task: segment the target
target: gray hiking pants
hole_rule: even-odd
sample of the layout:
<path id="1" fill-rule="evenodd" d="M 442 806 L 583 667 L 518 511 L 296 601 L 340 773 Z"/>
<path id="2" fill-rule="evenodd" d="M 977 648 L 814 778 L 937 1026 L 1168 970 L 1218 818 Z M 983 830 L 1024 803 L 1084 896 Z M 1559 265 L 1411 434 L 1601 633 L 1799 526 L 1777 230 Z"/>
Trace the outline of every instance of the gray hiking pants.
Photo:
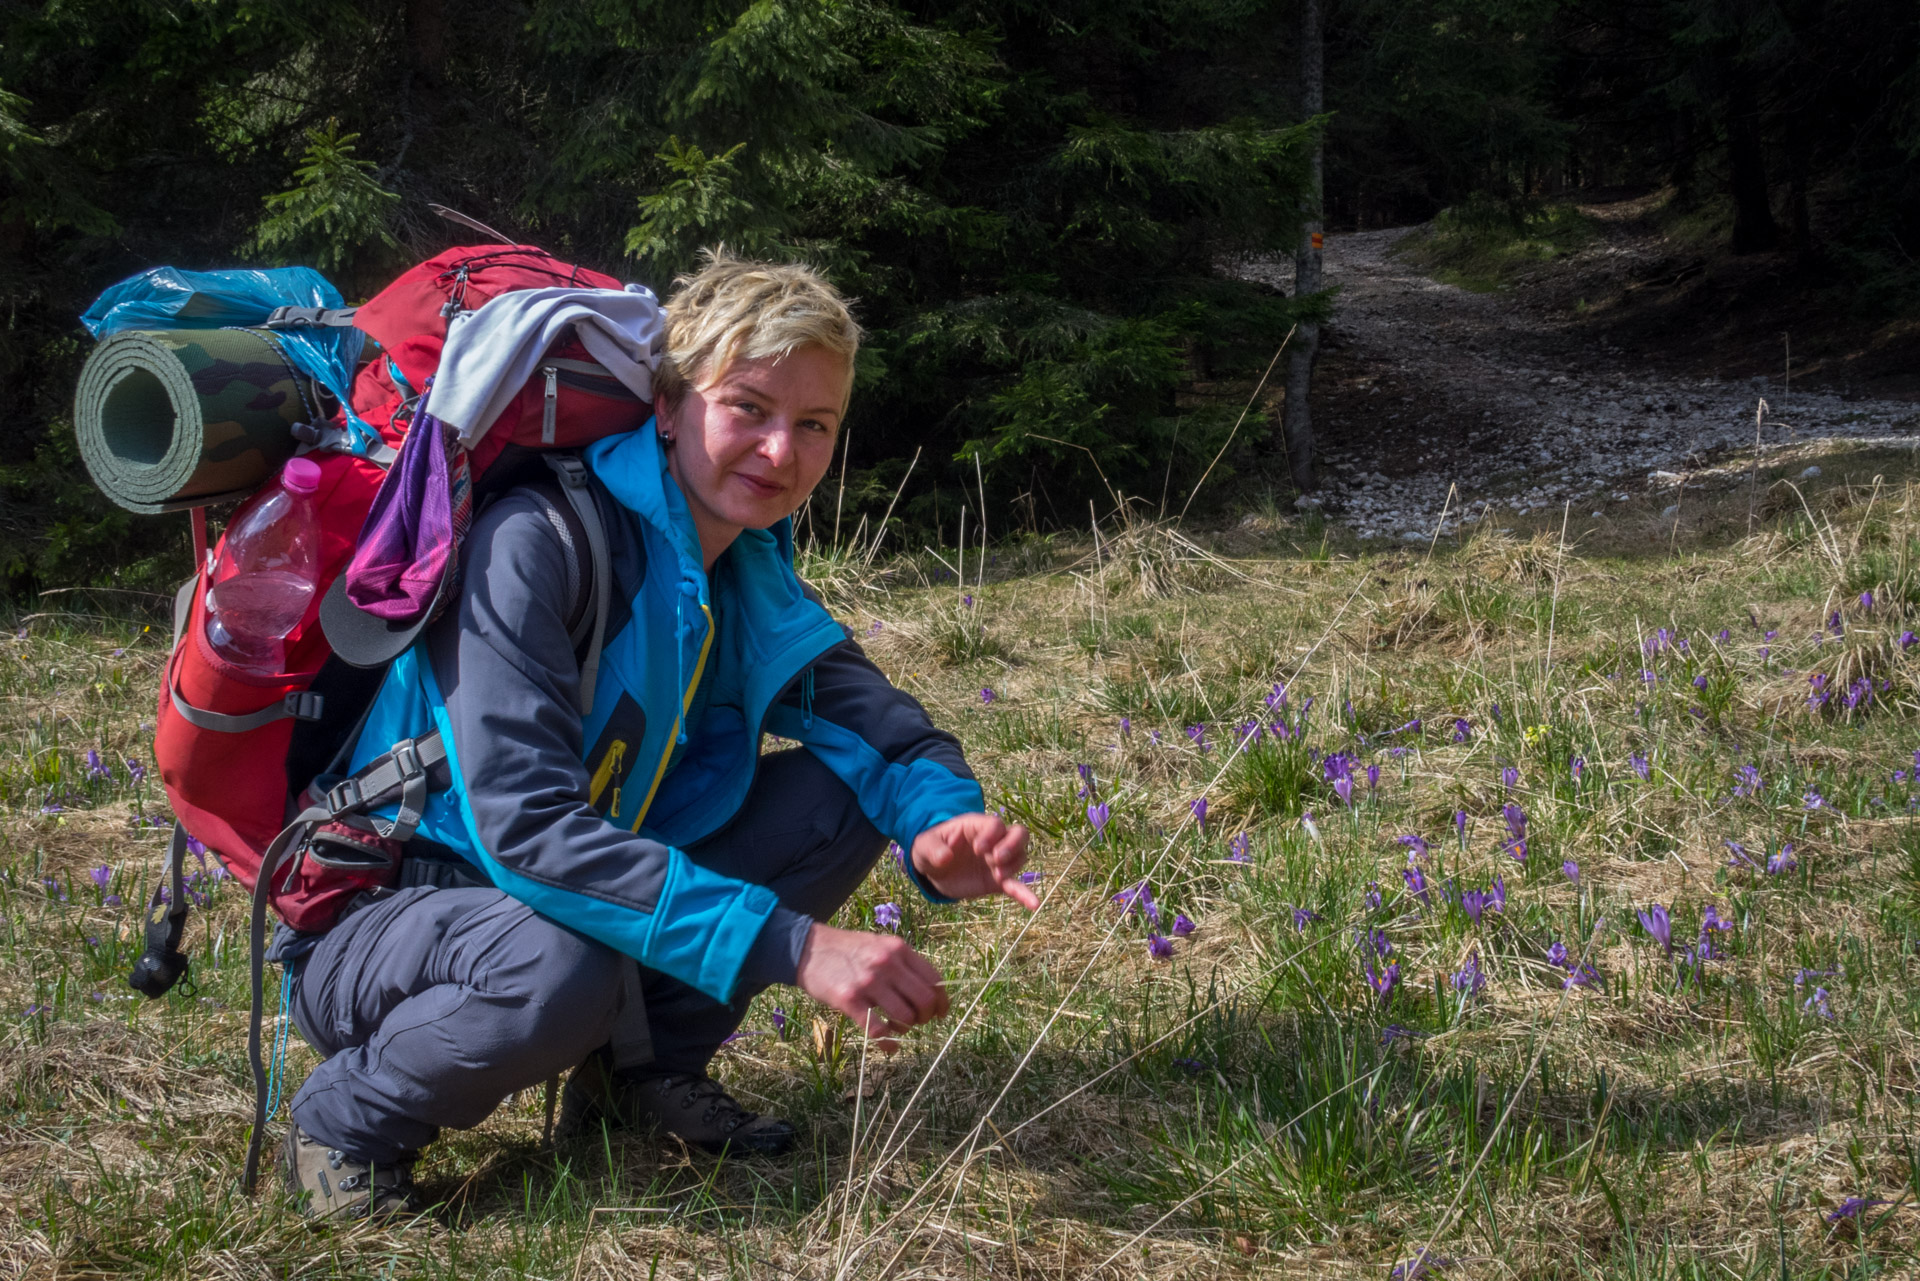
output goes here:
<path id="1" fill-rule="evenodd" d="M 720 1044 L 737 1029 L 756 991 L 739 990 L 726 1005 L 546 919 L 497 889 L 403 889 L 351 912 L 297 965 L 291 1013 L 302 1036 L 325 1057 L 290 1104 L 293 1118 L 311 1136 L 360 1160 L 389 1163 L 432 1142 L 441 1128 L 477 1126 L 510 1093 L 538 1085 L 612 1042 L 617 1066 L 635 1066 L 650 1039 L 653 1066 L 661 1072 L 703 1072 Z M 803 749 L 767 755 L 742 811 L 729 827 L 684 852 L 701 867 L 773 889 L 784 906 L 821 921 L 833 915 L 865 878 L 886 844 L 840 780 Z M 645 1008 L 631 996 L 636 977 Z"/>

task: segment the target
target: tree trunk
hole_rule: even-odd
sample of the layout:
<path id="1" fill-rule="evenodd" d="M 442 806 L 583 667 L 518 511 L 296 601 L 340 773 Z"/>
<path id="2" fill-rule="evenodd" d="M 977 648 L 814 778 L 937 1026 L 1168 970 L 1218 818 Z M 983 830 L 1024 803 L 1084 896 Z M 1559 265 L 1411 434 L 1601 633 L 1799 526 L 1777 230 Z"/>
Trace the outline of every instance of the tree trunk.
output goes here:
<path id="1" fill-rule="evenodd" d="M 1772 249 L 1779 236 L 1772 214 L 1757 107 L 1749 70 L 1736 63 L 1731 68 L 1728 99 L 1728 134 L 1732 192 L 1735 208 L 1731 247 L 1734 253 L 1742 254 Z"/>
<path id="2" fill-rule="evenodd" d="M 1312 372 L 1319 348 L 1319 325 L 1302 321 L 1295 332 L 1289 350 L 1287 385 L 1283 413 L 1283 430 L 1292 480 L 1302 492 L 1317 489 L 1309 398 Z M 1308 189 L 1303 200 L 1301 237 L 1295 259 L 1297 300 L 1318 292 L 1322 286 L 1322 143 L 1316 139 L 1310 156 Z M 1302 0 L 1301 49 L 1301 109 L 1304 117 L 1317 116 L 1324 110 L 1322 0 Z"/>

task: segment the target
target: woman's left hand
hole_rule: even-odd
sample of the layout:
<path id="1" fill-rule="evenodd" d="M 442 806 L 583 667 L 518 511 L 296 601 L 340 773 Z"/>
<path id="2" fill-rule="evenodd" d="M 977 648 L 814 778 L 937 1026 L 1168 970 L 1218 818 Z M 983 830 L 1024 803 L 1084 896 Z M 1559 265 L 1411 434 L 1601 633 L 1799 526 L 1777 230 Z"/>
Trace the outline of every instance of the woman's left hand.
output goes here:
<path id="1" fill-rule="evenodd" d="M 958 900 L 1003 894 L 1033 912 L 1039 908 L 1039 899 L 1020 877 L 1031 837 L 1024 825 L 1009 825 L 997 815 L 985 813 L 961 814 L 923 831 L 915 840 L 910 854 L 917 872 L 939 893 Z"/>

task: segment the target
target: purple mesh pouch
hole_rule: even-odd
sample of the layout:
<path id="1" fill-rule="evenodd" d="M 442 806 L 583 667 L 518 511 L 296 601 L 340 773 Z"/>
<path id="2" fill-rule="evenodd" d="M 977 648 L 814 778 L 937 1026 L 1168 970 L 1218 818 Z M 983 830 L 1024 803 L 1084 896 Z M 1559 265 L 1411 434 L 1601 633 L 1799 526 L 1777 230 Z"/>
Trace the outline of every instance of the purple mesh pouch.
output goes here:
<path id="1" fill-rule="evenodd" d="M 456 495 L 455 473 L 465 471 L 449 458 L 459 448 L 454 430 L 428 414 L 423 403 L 393 466 L 379 488 L 360 533 L 357 549 L 345 572 L 346 594 L 354 606 L 380 619 L 399 623 L 424 617 L 440 596 L 462 532 L 455 511 L 463 495 Z"/>

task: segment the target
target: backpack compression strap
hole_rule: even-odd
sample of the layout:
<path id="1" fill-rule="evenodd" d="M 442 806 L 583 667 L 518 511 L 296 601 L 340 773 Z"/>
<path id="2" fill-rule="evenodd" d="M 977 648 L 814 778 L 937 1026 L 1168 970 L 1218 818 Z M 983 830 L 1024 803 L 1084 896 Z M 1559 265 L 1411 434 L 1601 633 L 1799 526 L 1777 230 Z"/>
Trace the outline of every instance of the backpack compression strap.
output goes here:
<path id="1" fill-rule="evenodd" d="M 313 832 L 329 823 L 356 817 L 369 818 L 381 836 L 403 841 L 411 837 L 421 819 L 428 794 L 445 786 L 447 753 L 437 732 L 401 743 L 331 789 L 320 802 L 301 811 L 263 852 L 251 901 L 250 936 L 251 997 L 248 1054 L 255 1086 L 255 1109 L 243 1178 L 243 1190 L 250 1195 L 256 1181 L 265 1132 L 268 1083 L 262 1048 L 267 912 L 276 875 L 290 852 L 293 856 L 282 888 L 289 887 Z M 400 807 L 396 820 L 387 825 L 367 812 L 398 800 Z"/>

